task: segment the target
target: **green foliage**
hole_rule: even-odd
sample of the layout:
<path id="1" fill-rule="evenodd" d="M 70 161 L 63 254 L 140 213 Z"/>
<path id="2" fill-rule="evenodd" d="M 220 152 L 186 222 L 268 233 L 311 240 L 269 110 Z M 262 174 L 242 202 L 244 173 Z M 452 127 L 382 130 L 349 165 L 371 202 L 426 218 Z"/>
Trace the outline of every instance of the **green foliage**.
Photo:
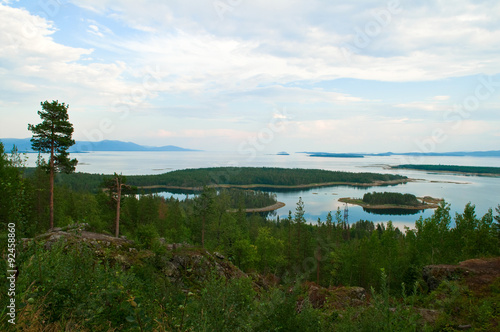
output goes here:
<path id="1" fill-rule="evenodd" d="M 142 224 L 137 226 L 136 234 L 137 242 L 140 244 L 145 248 L 151 249 L 152 248 L 154 243 L 158 240 L 159 236 L 157 230 L 154 226 L 153 224 Z"/>
<path id="2" fill-rule="evenodd" d="M 251 280 L 247 278 L 234 279 L 228 280 L 212 275 L 198 296 L 188 299 L 187 304 L 179 307 L 179 309 L 186 312 L 184 325 L 186 329 L 191 329 L 195 331 L 235 331 L 245 329 L 245 327 L 251 327 L 254 323 L 250 314 L 253 310 L 255 305 L 254 300 L 256 294 L 252 287 Z"/>
<path id="3" fill-rule="evenodd" d="M 412 194 L 403 194 L 395 192 L 373 192 L 371 193 L 365 193 L 362 199 L 364 203 L 375 205 L 379 204 L 382 205 L 389 204 L 411 206 L 416 206 L 421 204 L 421 202 L 417 200 L 416 196 Z"/>
<path id="4" fill-rule="evenodd" d="M 130 294 L 139 293 L 142 285 L 130 274 L 124 271 L 118 266 L 112 266 L 97 259 L 91 249 L 83 243 L 71 245 L 61 242 L 53 245 L 49 251 L 32 242 L 24 254 L 23 264 L 19 267 L 22 272 L 18 280 L 18 287 L 22 292 L 18 299 L 20 303 L 26 303 L 29 298 L 33 298 L 36 306 L 43 307 L 44 316 L 42 317 L 47 323 L 70 319 L 85 323 L 87 327 L 95 326 L 99 328 L 107 325 L 119 327 L 129 314 L 129 304 L 127 300 Z"/>
<path id="5" fill-rule="evenodd" d="M 42 111 L 38 111 L 38 114 L 42 120 L 41 124 L 35 125 L 28 124 L 28 130 L 32 131 L 33 137 L 31 140 L 33 149 L 38 152 L 51 154 L 51 159 L 48 166 L 56 171 L 63 171 L 67 173 L 74 171 L 77 163 L 76 159 L 69 160 L 67 149 L 76 143 L 72 138 L 73 130 L 73 125 L 69 122 L 68 109 L 69 105 L 55 101 L 50 102 L 46 101 L 41 103 Z"/>
<path id="6" fill-rule="evenodd" d="M 435 211 L 432 217 L 424 219 L 421 218 L 415 222 L 416 234 L 416 240 L 414 244 L 418 253 L 419 258 L 422 264 L 428 263 L 433 264 L 437 262 L 453 262 L 450 261 L 455 254 L 454 250 L 450 250 L 452 245 L 450 228 L 451 218 L 449 214 L 450 209 L 450 205 L 443 201 Z"/>
<path id="7" fill-rule="evenodd" d="M 313 309 L 307 298 L 304 299 L 298 288 L 285 292 L 275 289 L 271 290 L 260 302 L 252 316 L 255 326 L 253 331 L 327 331 L 329 330 L 323 320 L 321 313 L 317 310 Z"/>
<path id="8" fill-rule="evenodd" d="M 31 216 L 31 212 L 29 209 L 29 203 L 32 193 L 31 189 L 22 176 L 23 172 L 23 164 L 22 159 L 17 152 L 15 147 L 10 157 L 5 153 L 3 144 L 0 141 L 0 225 L 5 231 L 8 224 L 15 224 L 17 236 L 30 234 L 32 229 L 29 224 L 29 220 Z"/>
<path id="9" fill-rule="evenodd" d="M 284 251 L 284 244 L 282 240 L 277 239 L 271 235 L 271 229 L 267 227 L 259 228 L 259 234 L 256 240 L 256 244 L 258 257 L 258 262 L 259 270 L 264 272 L 268 272 L 272 269 L 280 269 L 284 266 L 285 262 Z"/>

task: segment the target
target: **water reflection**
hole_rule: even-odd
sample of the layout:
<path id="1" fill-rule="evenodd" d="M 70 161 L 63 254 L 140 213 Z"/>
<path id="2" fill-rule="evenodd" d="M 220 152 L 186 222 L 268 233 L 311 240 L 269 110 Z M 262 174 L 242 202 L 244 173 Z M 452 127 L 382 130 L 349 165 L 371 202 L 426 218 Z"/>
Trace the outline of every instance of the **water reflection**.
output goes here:
<path id="1" fill-rule="evenodd" d="M 371 214 L 382 215 L 400 215 L 398 216 L 407 215 L 414 215 L 424 211 L 423 209 L 420 210 L 416 209 L 412 209 L 392 208 L 381 209 L 365 208 L 363 206 L 363 211 L 364 211 Z"/>

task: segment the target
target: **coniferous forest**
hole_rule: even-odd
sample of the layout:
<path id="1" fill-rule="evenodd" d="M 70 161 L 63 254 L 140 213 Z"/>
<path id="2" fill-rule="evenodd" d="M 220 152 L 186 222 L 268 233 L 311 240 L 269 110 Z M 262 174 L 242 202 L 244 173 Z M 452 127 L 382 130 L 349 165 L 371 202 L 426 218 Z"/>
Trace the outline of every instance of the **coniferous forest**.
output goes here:
<path id="1" fill-rule="evenodd" d="M 247 206 L 258 207 L 277 202 L 272 194 L 249 190 L 204 188 L 201 193 L 182 200 L 164 198 L 154 193 L 139 192 L 122 177 L 119 188 L 109 184 L 118 183 L 118 175 L 103 176 L 99 190 L 85 190 L 83 184 L 76 190 L 55 180 L 54 197 L 54 228 L 49 232 L 49 175 L 43 162 L 35 169 L 24 169 L 23 156 L 14 151 L 8 155 L 0 144 L 0 167 L 2 243 L 8 243 L 8 225 L 15 225 L 16 246 L 14 270 L 8 266 L 8 247 L 2 246 L 2 271 L 16 270 L 16 329 L 30 331 L 51 330 L 92 331 L 332 331 L 449 331 L 466 327 L 488 332 L 498 328 L 500 288 L 498 272 L 492 272 L 488 281 L 481 284 L 466 274 L 473 267 L 445 265 L 471 260 L 497 266 L 500 253 L 500 206 L 482 216 L 476 215 L 474 204 L 467 204 L 462 213 L 451 216 L 449 204 L 443 201 L 430 218 L 416 220 L 414 229 L 397 229 L 392 223 L 378 224 L 363 219 L 346 226 L 339 210 L 312 224 L 306 222 L 303 202 L 299 200 L 284 220 L 270 214 L 244 213 Z M 12 328 L 5 311 L 1 318 L 2 330 Z M 9 299 L 3 291 L 1 299 L 2 309 L 7 307 Z M 0 282 L 2 289 L 8 289 L 9 280 L 3 277 Z M 115 237 L 117 211 L 119 211 L 119 237 Z M 434 271 L 433 266 L 445 266 L 449 268 Z"/>

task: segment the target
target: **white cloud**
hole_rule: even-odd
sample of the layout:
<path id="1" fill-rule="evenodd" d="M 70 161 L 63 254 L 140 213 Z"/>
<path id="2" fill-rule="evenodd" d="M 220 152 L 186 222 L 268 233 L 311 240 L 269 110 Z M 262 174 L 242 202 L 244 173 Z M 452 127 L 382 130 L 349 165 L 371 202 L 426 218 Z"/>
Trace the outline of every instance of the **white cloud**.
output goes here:
<path id="1" fill-rule="evenodd" d="M 117 61 L 106 63 L 93 62 L 89 61 L 89 56 L 93 53 L 94 49 L 71 47 L 55 42 L 52 36 L 56 31 L 53 22 L 31 14 L 25 10 L 0 5 L 0 42 L 3 46 L 0 50 L 0 59 L 9 65 L 2 74 L 8 76 L 10 80 L 2 80 L 0 84 L 3 91 L 15 91 L 16 86 L 37 85 L 37 91 L 32 91 L 33 94 L 44 95 L 49 95 L 54 93 L 86 99 L 90 97 L 95 102 L 99 101 L 110 104 L 113 98 L 99 98 L 99 96 L 118 96 L 129 93 L 134 85 L 124 82 L 121 76 L 127 69 L 125 63 Z M 98 35 L 104 36 L 97 25 L 90 25 L 89 29 Z M 8 98 L 8 94 L 3 94 L 2 98 Z"/>
<path id="2" fill-rule="evenodd" d="M 450 99 L 450 96 L 442 95 L 444 96 L 435 96 L 434 95 L 433 100 L 438 101 L 445 101 Z"/>
<path id="3" fill-rule="evenodd" d="M 450 106 L 451 105 L 434 102 L 421 102 L 418 101 L 414 102 L 398 104 L 394 105 L 394 107 L 411 109 L 427 111 L 444 111 L 450 108 Z"/>
<path id="4" fill-rule="evenodd" d="M 95 25 L 89 25 L 87 32 L 88 32 L 102 38 L 104 36 L 99 30 L 99 28 Z"/>

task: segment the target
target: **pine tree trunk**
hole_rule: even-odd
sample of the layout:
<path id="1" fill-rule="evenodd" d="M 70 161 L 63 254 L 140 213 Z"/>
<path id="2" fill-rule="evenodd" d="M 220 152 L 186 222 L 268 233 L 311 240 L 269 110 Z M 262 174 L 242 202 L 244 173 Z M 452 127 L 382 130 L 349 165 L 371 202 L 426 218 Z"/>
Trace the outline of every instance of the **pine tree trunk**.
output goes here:
<path id="1" fill-rule="evenodd" d="M 320 282 L 320 270 L 321 252 L 321 248 L 319 244 L 318 244 L 316 256 L 317 264 L 317 283 L 319 286 Z"/>
<path id="2" fill-rule="evenodd" d="M 119 238 L 119 228 L 120 216 L 121 196 L 121 182 L 117 176 L 116 180 L 117 192 L 117 208 L 116 213 L 115 232 L 115 237 Z"/>
<path id="3" fill-rule="evenodd" d="M 50 175 L 49 179 L 50 185 L 50 190 L 49 188 L 50 194 L 49 211 L 50 229 L 54 229 L 54 145 L 52 142 L 51 150 L 50 163 L 49 161 Z"/>
<path id="4" fill-rule="evenodd" d="M 300 263 L 301 256 L 300 254 L 301 238 L 300 240 L 301 234 L 301 223 L 299 222 L 297 222 L 298 231 L 297 236 L 297 255 L 298 263 Z"/>
<path id="5" fill-rule="evenodd" d="M 291 222 L 292 221 L 288 220 L 288 266 L 290 269 L 292 264 L 291 251 Z"/>
<path id="6" fill-rule="evenodd" d="M 202 220 L 202 236 L 201 240 L 202 244 L 202 248 L 204 248 L 204 244 L 205 230 L 205 215 L 203 215 Z"/>

